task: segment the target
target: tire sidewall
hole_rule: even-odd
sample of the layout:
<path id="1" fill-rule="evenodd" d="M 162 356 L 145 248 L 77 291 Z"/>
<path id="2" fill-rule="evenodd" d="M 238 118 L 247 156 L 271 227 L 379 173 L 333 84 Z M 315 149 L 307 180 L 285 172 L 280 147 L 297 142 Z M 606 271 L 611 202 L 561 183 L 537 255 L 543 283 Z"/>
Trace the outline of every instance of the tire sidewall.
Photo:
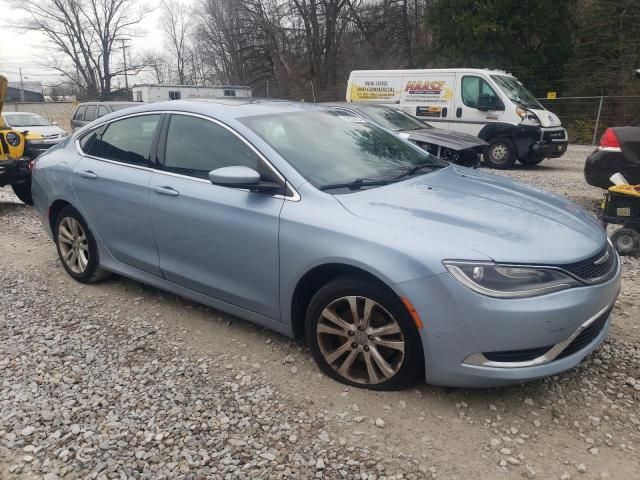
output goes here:
<path id="1" fill-rule="evenodd" d="M 631 255 L 637 253 L 640 248 L 640 233 L 633 229 L 627 227 L 623 227 L 615 231 L 611 236 L 611 240 L 618 253 L 623 256 L 627 255 Z M 621 248 L 618 244 L 618 239 L 623 236 L 629 236 L 633 241 L 632 245 L 628 248 Z"/>
<path id="2" fill-rule="evenodd" d="M 315 293 L 308 307 L 305 319 L 305 331 L 306 341 L 312 353 L 314 359 L 322 371 L 330 377 L 338 381 L 355 387 L 376 390 L 400 390 L 415 382 L 424 370 L 424 357 L 420 334 L 404 306 L 396 294 L 387 287 L 370 281 L 353 278 L 338 278 L 328 283 Z M 402 366 L 396 375 L 387 381 L 373 385 L 362 384 L 354 382 L 340 376 L 324 358 L 322 354 L 318 343 L 316 329 L 322 310 L 336 299 L 350 295 L 367 297 L 377 302 L 393 315 L 400 327 L 405 340 L 405 355 Z"/>
<path id="3" fill-rule="evenodd" d="M 514 164 L 516 160 L 516 156 L 515 147 L 512 141 L 507 138 L 497 138 L 490 141 L 488 146 L 485 149 L 484 156 L 484 160 L 486 164 L 492 168 L 501 169 L 507 169 L 511 168 Z M 490 153 L 494 147 L 499 144 L 502 144 L 506 146 L 508 150 L 508 155 L 507 159 L 502 162 L 498 163 L 493 160 Z"/>
<path id="4" fill-rule="evenodd" d="M 76 280 L 82 283 L 90 283 L 97 271 L 99 266 L 99 259 L 97 245 L 90 229 L 85 221 L 78 211 L 74 207 L 68 206 L 61 210 L 55 222 L 54 235 L 54 240 L 61 263 L 69 275 Z M 76 273 L 71 270 L 63 259 L 58 236 L 59 226 L 64 218 L 72 218 L 79 222 L 84 231 L 87 238 L 89 253 L 88 265 L 84 272 L 80 274 Z"/>
<path id="5" fill-rule="evenodd" d="M 33 205 L 33 200 L 31 190 L 31 184 L 30 180 L 24 183 L 12 184 L 12 188 L 14 193 L 19 199 L 21 201 L 27 205 Z"/>

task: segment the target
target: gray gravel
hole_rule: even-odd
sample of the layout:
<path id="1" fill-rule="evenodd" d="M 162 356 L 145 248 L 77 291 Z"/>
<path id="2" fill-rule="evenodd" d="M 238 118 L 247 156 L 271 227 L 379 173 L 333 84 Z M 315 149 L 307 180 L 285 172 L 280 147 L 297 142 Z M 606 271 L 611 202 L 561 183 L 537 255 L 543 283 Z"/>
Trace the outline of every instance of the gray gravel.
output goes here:
<path id="1" fill-rule="evenodd" d="M 490 390 L 448 390 L 419 385 L 405 392 L 383 393 L 349 389 L 321 375 L 302 346 L 273 333 L 168 294 L 117 277 L 94 287 L 81 286 L 67 278 L 32 209 L 19 205 L 8 189 L 0 189 L 0 464 L 0 479 L 152 478 L 156 479 L 329 478 L 370 479 L 567 478 L 614 479 L 640 478 L 640 315 L 639 258 L 624 258 L 623 286 L 609 340 L 577 368 L 561 375 L 520 386 Z M 593 210 L 602 193 L 584 184 L 580 171 L 589 148 L 572 147 L 564 158 L 545 162 L 538 168 L 522 168 L 500 173 L 555 191 Z"/>

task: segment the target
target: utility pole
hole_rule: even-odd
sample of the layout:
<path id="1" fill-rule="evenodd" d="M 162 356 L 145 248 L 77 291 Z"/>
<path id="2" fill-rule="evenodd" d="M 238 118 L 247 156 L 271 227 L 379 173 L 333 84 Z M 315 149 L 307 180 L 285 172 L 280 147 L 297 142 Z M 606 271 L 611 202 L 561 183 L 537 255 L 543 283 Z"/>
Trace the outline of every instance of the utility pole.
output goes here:
<path id="1" fill-rule="evenodd" d="M 21 102 L 25 102 L 24 85 L 22 73 L 22 69 L 20 66 L 19 70 L 20 78 L 20 94 Z"/>
<path id="2" fill-rule="evenodd" d="M 125 39 L 123 38 L 121 39 L 122 43 L 123 59 L 124 67 L 125 85 L 125 89 L 128 93 L 129 90 L 128 81 L 127 67 L 126 60 L 126 52 Z"/>

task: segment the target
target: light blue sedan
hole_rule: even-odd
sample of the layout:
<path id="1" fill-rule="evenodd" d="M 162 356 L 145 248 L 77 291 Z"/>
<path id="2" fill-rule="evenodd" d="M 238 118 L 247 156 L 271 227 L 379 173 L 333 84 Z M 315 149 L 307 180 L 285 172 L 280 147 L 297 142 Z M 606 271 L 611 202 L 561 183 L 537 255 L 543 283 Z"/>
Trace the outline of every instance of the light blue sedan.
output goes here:
<path id="1" fill-rule="evenodd" d="M 38 158 L 33 170 L 33 197 L 44 226 L 53 239 L 65 270 L 79 282 L 93 282 L 113 272 L 206 304 L 293 337 L 305 339 L 322 372 L 349 385 L 377 389 L 400 389 L 421 378 L 434 385 L 487 387 L 526 381 L 571 369 L 605 339 L 620 286 L 620 263 L 602 228 L 583 210 L 558 196 L 502 178 L 445 163 L 388 131 L 355 117 L 318 106 L 284 102 L 173 101 L 130 108 L 102 117 Z"/>

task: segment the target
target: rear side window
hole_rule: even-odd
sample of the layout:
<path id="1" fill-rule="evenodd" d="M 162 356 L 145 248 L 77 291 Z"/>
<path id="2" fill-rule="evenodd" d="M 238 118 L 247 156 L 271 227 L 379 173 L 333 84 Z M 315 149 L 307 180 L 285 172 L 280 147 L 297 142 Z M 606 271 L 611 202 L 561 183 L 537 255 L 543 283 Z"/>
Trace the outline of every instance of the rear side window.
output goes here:
<path id="1" fill-rule="evenodd" d="M 86 111 L 84 118 L 85 121 L 92 121 L 96 119 L 97 110 L 97 106 L 95 105 L 88 105 Z"/>
<path id="2" fill-rule="evenodd" d="M 82 137 L 79 141 L 80 149 L 86 154 L 94 156 L 97 154 L 97 149 L 98 143 L 96 140 L 99 135 L 100 128 L 93 130 Z"/>
<path id="3" fill-rule="evenodd" d="M 164 170 L 205 179 L 210 171 L 218 168 L 230 166 L 247 166 L 261 173 L 264 177 L 269 178 L 268 173 L 261 165 L 259 157 L 241 140 L 226 129 L 210 121 L 195 117 L 178 115 L 173 115 L 169 125 L 166 142 Z"/>
<path id="4" fill-rule="evenodd" d="M 84 115 L 86 110 L 86 106 L 79 106 L 78 109 L 77 109 L 73 119 L 76 120 L 83 120 Z"/>
<path id="5" fill-rule="evenodd" d="M 143 115 L 112 122 L 106 128 L 99 141 L 93 143 L 99 144 L 95 150 L 98 157 L 136 165 L 147 165 L 152 145 L 161 115 Z"/>

